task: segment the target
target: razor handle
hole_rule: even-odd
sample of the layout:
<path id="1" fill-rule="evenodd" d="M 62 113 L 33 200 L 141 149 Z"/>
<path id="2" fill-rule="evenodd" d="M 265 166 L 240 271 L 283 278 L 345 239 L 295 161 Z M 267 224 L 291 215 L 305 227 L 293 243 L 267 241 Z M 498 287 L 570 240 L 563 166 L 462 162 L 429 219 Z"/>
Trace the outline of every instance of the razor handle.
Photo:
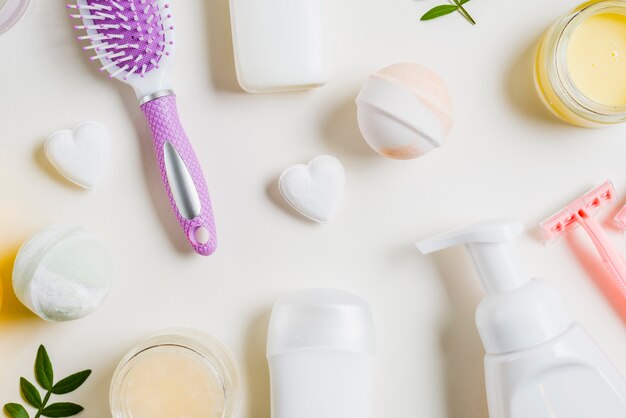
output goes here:
<path id="1" fill-rule="evenodd" d="M 609 276 L 613 283 L 615 292 L 617 290 L 621 303 L 626 302 L 626 265 L 622 257 L 612 244 L 601 225 L 595 219 L 589 216 L 583 209 L 574 215 L 576 220 L 583 228 L 587 232 L 600 256 L 605 267 L 609 273 Z"/>
<path id="2" fill-rule="evenodd" d="M 195 252 L 201 255 L 208 256 L 216 250 L 217 242 L 215 223 L 211 202 L 204 176 L 200 164 L 183 128 L 178 115 L 175 96 L 172 91 L 164 91 L 151 96 L 140 102 L 140 106 L 149 124 L 152 133 L 156 154 L 157 162 L 160 169 L 162 180 L 173 211 L 187 239 Z"/>

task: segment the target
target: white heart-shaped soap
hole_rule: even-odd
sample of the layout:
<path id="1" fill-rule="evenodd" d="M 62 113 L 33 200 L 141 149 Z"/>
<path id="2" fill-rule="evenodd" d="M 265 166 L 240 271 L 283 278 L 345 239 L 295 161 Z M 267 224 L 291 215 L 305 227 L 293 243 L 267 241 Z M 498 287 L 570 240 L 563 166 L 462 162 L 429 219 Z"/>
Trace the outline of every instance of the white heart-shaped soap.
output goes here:
<path id="1" fill-rule="evenodd" d="M 84 188 L 90 189 L 97 185 L 104 175 L 110 151 L 110 136 L 106 127 L 99 123 L 93 122 L 84 122 L 72 130 L 62 130 L 54 133 L 45 142 L 44 149 L 46 157 L 59 173 L 72 182 Z"/>
<path id="2" fill-rule="evenodd" d="M 345 171 L 343 166 L 337 158 L 326 155 L 314 158 L 308 165 L 300 164 L 291 167 L 284 171 L 279 180 L 279 188 L 282 195 L 288 203 L 303 215 L 315 221 L 322 223 L 328 222 L 339 208 L 344 191 L 345 181 Z"/>

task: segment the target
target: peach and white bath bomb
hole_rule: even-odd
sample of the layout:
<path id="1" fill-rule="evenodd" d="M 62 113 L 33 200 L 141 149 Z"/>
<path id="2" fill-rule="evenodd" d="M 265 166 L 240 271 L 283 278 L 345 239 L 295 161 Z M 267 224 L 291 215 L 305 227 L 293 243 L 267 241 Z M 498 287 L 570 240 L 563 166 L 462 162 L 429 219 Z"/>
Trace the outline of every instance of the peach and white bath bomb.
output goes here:
<path id="1" fill-rule="evenodd" d="M 416 158 L 440 146 L 453 126 L 451 96 L 445 83 L 435 72 L 421 65 L 412 63 L 402 63 L 389 66 L 370 76 L 365 83 L 356 100 L 358 111 L 358 121 L 361 132 L 369 145 L 380 154 L 393 159 L 404 160 Z"/>

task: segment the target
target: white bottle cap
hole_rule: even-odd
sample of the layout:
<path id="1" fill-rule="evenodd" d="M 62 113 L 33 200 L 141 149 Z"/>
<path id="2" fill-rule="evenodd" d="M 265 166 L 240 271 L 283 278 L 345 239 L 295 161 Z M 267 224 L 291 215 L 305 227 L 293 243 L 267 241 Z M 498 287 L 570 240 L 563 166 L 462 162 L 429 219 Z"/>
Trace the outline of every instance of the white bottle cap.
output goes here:
<path id="1" fill-rule="evenodd" d="M 374 355 L 375 351 L 375 341 L 373 315 L 369 303 L 363 299 L 347 292 L 330 289 L 312 289 L 293 294 L 276 302 L 274 306 L 268 332 L 267 355 L 271 356 L 291 351 L 314 348 L 323 349 L 337 349 L 361 354 Z"/>

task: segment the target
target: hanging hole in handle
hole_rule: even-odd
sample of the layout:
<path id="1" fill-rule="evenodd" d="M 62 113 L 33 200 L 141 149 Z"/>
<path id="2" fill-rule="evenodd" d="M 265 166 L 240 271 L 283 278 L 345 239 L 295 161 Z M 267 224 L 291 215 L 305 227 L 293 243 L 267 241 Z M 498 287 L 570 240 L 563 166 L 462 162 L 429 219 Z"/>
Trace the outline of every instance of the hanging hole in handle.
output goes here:
<path id="1" fill-rule="evenodd" d="M 210 241 L 211 237 L 210 233 L 208 229 L 202 226 L 198 226 L 189 230 L 189 237 L 192 242 L 197 245 L 206 245 Z"/>

